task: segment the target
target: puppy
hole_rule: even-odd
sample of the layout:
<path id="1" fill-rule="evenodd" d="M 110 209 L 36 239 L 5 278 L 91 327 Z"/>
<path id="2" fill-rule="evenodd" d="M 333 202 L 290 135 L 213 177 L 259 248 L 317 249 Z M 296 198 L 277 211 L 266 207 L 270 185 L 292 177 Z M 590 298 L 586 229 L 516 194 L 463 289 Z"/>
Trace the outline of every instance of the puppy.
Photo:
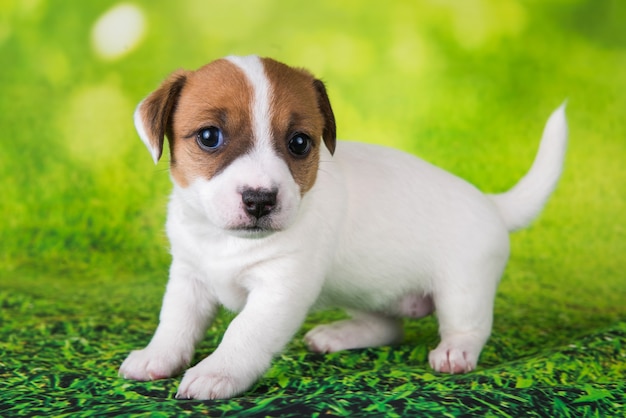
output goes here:
<path id="1" fill-rule="evenodd" d="M 324 85 L 306 71 L 289 67 L 270 59 L 250 56 L 219 59 L 197 70 L 173 72 L 160 87 L 139 104 L 134 117 L 138 133 L 157 163 L 162 153 L 165 136 L 169 140 L 171 175 L 174 186 L 168 210 L 167 228 L 173 259 L 157 330 L 146 349 L 131 352 L 120 368 L 120 374 L 127 379 L 150 380 L 171 377 L 185 369 L 220 305 L 237 313 L 214 352 L 184 374 L 177 397 L 200 399 L 230 398 L 247 390 L 268 370 L 273 356 L 281 351 L 298 330 L 310 310 L 334 306 L 346 309 L 352 319 L 316 327 L 304 337 L 311 350 L 323 353 L 398 343 L 403 337 L 401 317 L 419 318 L 436 311 L 441 341 L 429 356 L 430 366 L 438 372 L 459 373 L 472 371 L 491 332 L 494 296 L 509 254 L 508 232 L 524 227 L 539 213 L 560 177 L 566 145 L 567 129 L 563 105 L 548 120 L 536 159 L 527 175 L 509 192 L 487 196 L 463 180 L 404 152 L 373 145 L 336 141 L 336 123 Z"/>

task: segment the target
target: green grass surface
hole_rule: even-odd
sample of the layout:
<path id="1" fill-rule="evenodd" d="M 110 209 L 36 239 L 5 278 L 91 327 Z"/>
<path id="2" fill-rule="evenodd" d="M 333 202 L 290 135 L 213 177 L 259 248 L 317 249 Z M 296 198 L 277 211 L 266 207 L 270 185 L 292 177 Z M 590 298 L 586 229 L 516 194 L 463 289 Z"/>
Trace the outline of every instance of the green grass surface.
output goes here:
<path id="1" fill-rule="evenodd" d="M 299 413 L 344 415 L 349 412 L 396 415 L 479 415 L 603 416 L 622 414 L 625 401 L 626 347 L 626 120 L 626 4 L 618 0 L 501 1 L 391 1 L 382 6 L 378 2 L 214 1 L 136 1 L 146 18 L 143 40 L 115 60 L 99 57 L 89 37 L 96 20 L 117 2 L 6 1 L 0 2 L 0 389 L 0 415 L 176 414 L 243 414 Z M 483 352 L 479 370 L 466 376 L 440 376 L 427 369 L 426 357 L 437 341 L 436 320 L 407 321 L 407 340 L 401 346 L 319 356 L 308 353 L 298 337 L 260 383 L 238 400 L 214 402 L 181 402 L 173 399 L 178 379 L 142 384 L 117 379 L 117 368 L 129 350 L 146 345 L 155 327 L 169 262 L 163 228 L 169 183 L 166 161 L 155 167 L 131 126 L 134 105 L 175 68 L 195 68 L 222 55 L 250 53 L 269 56 L 310 69 L 326 82 L 335 110 L 340 137 L 390 145 L 412 152 L 463 177 L 490 193 L 509 188 L 529 168 L 547 115 L 567 97 L 571 137 L 562 182 L 540 219 L 529 229 L 512 235 L 512 256 L 497 297 L 493 336 Z M 214 350 L 231 315 L 223 312 L 200 347 L 196 360 Z M 339 312 L 312 314 L 299 336 L 315 324 L 339 316 Z"/>

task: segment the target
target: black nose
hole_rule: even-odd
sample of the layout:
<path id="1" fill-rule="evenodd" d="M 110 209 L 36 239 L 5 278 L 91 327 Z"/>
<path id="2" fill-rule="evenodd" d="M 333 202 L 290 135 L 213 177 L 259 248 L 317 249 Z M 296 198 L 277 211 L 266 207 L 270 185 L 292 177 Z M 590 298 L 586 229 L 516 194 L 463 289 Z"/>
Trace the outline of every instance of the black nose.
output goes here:
<path id="1" fill-rule="evenodd" d="M 264 189 L 245 189 L 242 193 L 242 203 L 243 201 L 245 211 L 250 215 L 258 219 L 270 213 L 275 208 L 277 199 L 277 191 Z"/>

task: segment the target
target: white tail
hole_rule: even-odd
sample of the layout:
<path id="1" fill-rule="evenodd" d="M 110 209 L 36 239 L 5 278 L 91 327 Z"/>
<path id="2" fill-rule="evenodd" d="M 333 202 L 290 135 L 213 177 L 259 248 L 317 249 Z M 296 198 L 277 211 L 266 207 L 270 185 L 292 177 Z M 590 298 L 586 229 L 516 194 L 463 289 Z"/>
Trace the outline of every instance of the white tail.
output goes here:
<path id="1" fill-rule="evenodd" d="M 563 164 L 567 143 L 568 131 L 565 113 L 565 102 L 559 108 L 554 111 L 546 123 L 538 152 L 530 169 L 524 177 L 511 189 L 504 193 L 490 196 L 500 211 L 502 217 L 509 231 L 517 230 L 528 226 L 531 222 L 541 211 L 556 186 L 562 171 Z"/>

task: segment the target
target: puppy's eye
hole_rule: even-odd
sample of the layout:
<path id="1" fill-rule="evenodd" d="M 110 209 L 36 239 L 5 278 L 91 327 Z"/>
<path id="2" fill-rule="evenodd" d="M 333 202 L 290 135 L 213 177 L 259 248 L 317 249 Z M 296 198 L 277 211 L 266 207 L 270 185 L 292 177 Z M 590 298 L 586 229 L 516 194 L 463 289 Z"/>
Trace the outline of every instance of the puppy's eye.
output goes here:
<path id="1" fill-rule="evenodd" d="M 217 127 L 212 126 L 210 127 L 204 128 L 199 131 L 196 136 L 197 142 L 201 149 L 208 151 L 213 151 L 222 146 L 224 142 L 223 132 Z"/>
<path id="2" fill-rule="evenodd" d="M 307 134 L 297 133 L 290 139 L 288 144 L 288 148 L 292 155 L 298 157 L 302 157 L 307 155 L 310 151 L 312 147 L 312 140 Z"/>

